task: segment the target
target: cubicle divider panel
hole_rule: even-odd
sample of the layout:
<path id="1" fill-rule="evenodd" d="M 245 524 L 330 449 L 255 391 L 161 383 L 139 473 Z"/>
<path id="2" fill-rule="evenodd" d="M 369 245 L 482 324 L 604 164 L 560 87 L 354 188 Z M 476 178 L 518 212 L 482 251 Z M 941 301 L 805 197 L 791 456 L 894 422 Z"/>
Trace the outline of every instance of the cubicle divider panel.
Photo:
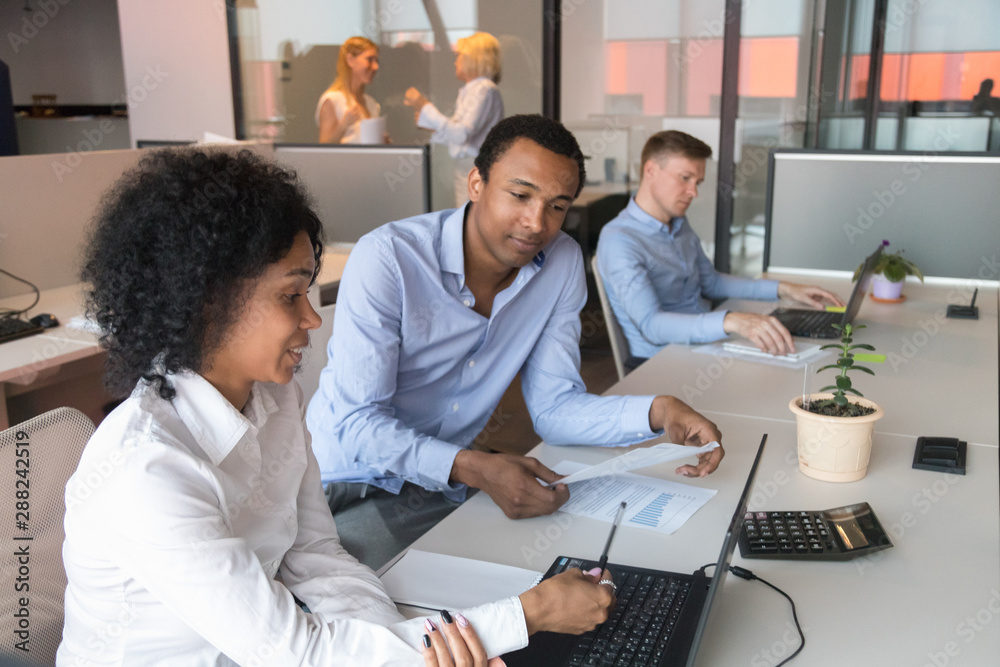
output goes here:
<path id="1" fill-rule="evenodd" d="M 428 146 L 275 144 L 275 159 L 294 168 L 314 199 L 316 212 L 323 223 L 328 243 L 353 243 L 366 233 L 385 223 L 428 212 L 430 208 L 430 154 Z"/>
<path id="2" fill-rule="evenodd" d="M 35 284 L 42 290 L 73 284 L 79 281 L 79 253 L 85 239 L 86 228 L 93 216 L 102 195 L 123 172 L 138 161 L 140 150 L 120 150 L 0 157 L 0 181 L 4 193 L 0 200 L 0 267 Z M 5 278 L 0 283 L 0 297 L 13 296 L 32 291 L 25 285 Z"/>
<path id="3" fill-rule="evenodd" d="M 864 153 L 860 152 L 775 150 L 769 156 L 769 166 L 764 269 L 779 267 L 834 270 L 852 270 L 885 239 L 891 243 L 890 250 L 905 249 L 905 256 L 915 262 L 927 276 L 998 280 L 994 254 L 1000 249 L 1000 156 L 928 152 Z"/>

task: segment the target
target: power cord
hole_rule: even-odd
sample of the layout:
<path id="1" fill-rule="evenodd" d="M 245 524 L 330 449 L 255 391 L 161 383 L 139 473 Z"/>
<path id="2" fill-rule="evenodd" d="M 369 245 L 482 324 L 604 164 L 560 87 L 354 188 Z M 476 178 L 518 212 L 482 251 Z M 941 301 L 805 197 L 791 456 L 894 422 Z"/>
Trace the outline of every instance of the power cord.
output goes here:
<path id="1" fill-rule="evenodd" d="M 18 310 L 6 308 L 0 309 L 0 317 L 11 318 L 15 318 L 26 313 L 36 306 L 40 299 L 40 292 L 37 286 L 32 283 L 13 274 L 0 268 L 0 273 L 4 274 L 14 279 L 31 287 L 35 295 L 35 299 L 29 307 Z"/>
<path id="2" fill-rule="evenodd" d="M 800 646 L 790 655 L 774 667 L 780 667 L 788 663 L 800 653 L 804 647 L 805 643 L 805 638 L 797 614 L 795 603 L 789 595 L 771 583 L 757 576 L 751 571 L 741 567 L 730 565 L 727 569 L 734 575 L 749 581 L 757 580 L 771 588 L 779 593 L 787 599 L 791 606 L 795 626 L 800 638 Z M 700 569 L 703 574 L 708 567 L 715 567 L 715 563 L 703 565 Z"/>

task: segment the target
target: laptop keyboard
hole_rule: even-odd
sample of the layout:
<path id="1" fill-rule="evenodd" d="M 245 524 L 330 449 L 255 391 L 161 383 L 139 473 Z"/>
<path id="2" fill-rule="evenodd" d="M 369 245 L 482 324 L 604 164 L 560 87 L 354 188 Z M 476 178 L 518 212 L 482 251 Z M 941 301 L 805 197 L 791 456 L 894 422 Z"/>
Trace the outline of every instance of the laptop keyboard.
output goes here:
<path id="1" fill-rule="evenodd" d="M 0 317 L 0 343 L 41 332 L 43 328 L 25 321 L 11 317 Z"/>
<path id="2" fill-rule="evenodd" d="M 618 591 L 618 603 L 608 620 L 593 632 L 583 635 L 571 653 L 568 666 L 629 666 L 658 665 L 665 655 L 667 645 L 680 616 L 682 607 L 691 589 L 692 581 L 664 575 L 625 573 L 614 575 Z"/>
<path id="3" fill-rule="evenodd" d="M 802 331 L 814 332 L 818 334 L 828 334 L 832 336 L 838 333 L 829 327 L 832 323 L 840 321 L 841 316 L 840 313 L 832 313 L 820 310 L 813 312 L 797 312 L 793 314 L 785 315 L 784 320 L 785 327 L 791 332 Z M 825 329 L 830 329 L 829 333 Z"/>

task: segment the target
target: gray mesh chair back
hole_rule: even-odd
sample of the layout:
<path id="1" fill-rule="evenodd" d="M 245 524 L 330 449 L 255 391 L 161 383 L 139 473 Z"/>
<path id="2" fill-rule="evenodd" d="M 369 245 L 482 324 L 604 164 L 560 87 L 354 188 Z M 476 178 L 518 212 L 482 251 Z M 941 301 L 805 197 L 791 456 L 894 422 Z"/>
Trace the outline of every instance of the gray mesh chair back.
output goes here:
<path id="1" fill-rule="evenodd" d="M 608 300 L 603 281 L 598 268 L 598 258 L 596 254 L 591 257 L 591 266 L 612 349 L 614 364 L 620 381 L 626 374 L 624 363 L 630 356 L 628 342 Z"/>
<path id="2" fill-rule="evenodd" d="M 62 557 L 65 484 L 77 467 L 84 446 L 94 431 L 94 424 L 82 413 L 72 408 L 58 408 L 0 432 L 0 536 L 3 542 L 0 550 L 0 665 L 53 665 L 62 633 L 64 596 L 67 583 Z"/>

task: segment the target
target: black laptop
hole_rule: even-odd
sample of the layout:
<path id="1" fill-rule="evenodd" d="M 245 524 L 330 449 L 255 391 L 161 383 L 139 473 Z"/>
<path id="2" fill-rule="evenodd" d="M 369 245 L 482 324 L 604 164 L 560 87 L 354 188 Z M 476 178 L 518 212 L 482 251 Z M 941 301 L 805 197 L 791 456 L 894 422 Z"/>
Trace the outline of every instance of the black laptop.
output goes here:
<path id="1" fill-rule="evenodd" d="M 712 576 L 706 576 L 704 567 L 691 575 L 615 564 L 608 564 L 618 589 L 618 604 L 607 621 L 593 631 L 578 636 L 545 632 L 535 634 L 526 648 L 502 656 L 508 667 L 538 667 L 592 665 L 610 666 L 643 665 L 670 667 L 694 664 L 698 646 L 705 631 L 712 605 L 725 578 L 734 552 L 767 437 L 764 434 L 734 514 L 727 526 L 723 546 Z M 543 577 L 548 578 L 571 567 L 588 570 L 596 566 L 596 561 L 559 556 Z"/>
<path id="2" fill-rule="evenodd" d="M 867 293 L 875 266 L 884 248 L 880 244 L 875 252 L 866 258 L 844 312 L 840 313 L 804 308 L 779 308 L 769 313 L 780 321 L 793 336 L 816 338 L 837 338 L 841 334 L 830 325 L 836 323 L 842 325 L 853 322 Z"/>

